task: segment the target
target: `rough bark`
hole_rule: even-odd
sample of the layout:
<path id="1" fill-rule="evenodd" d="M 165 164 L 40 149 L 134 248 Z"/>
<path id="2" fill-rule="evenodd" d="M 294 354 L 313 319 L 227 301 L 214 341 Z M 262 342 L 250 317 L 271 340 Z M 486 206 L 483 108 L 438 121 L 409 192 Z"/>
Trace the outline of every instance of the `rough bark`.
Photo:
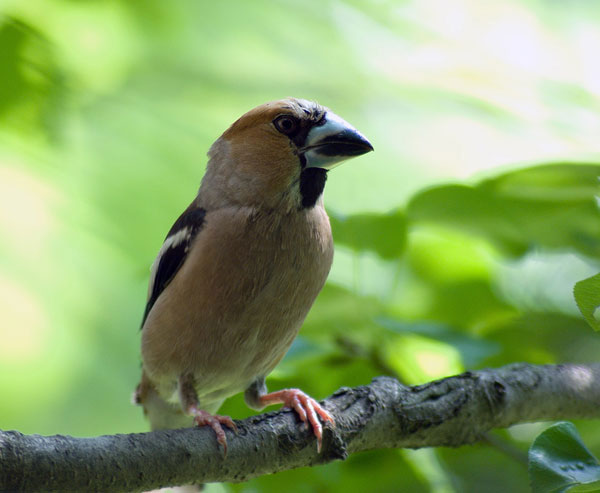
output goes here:
<path id="1" fill-rule="evenodd" d="M 228 431 L 229 454 L 224 458 L 212 431 L 206 428 L 171 430 L 137 434 L 78 438 L 63 436 L 23 435 L 14 431 L 0 432 L 0 491 L 62 491 L 66 490 L 137 491 L 178 484 L 235 481 L 244 481 L 264 474 L 343 459 L 355 452 L 384 448 L 455 446 L 477 442 L 487 430 L 533 421 L 584 418 L 600 418 L 600 365 L 547 365 L 514 364 L 505 367 L 466 373 L 415 387 L 404 386 L 392 378 L 378 377 L 370 385 L 354 388 L 342 388 L 324 401 L 324 405 L 336 418 L 336 428 L 326 428 L 322 452 L 318 454 L 314 437 L 299 425 L 295 415 L 287 410 L 265 414 L 238 421 L 238 435 Z"/>

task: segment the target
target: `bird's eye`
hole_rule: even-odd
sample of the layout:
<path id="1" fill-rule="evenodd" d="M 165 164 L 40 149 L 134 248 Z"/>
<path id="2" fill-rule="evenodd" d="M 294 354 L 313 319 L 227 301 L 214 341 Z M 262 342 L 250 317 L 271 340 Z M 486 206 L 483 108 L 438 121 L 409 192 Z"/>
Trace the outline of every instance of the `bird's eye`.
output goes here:
<path id="1" fill-rule="evenodd" d="M 298 120 L 292 116 L 286 115 L 281 115 L 273 120 L 273 124 L 278 131 L 284 134 L 289 135 L 295 132 L 298 127 Z"/>

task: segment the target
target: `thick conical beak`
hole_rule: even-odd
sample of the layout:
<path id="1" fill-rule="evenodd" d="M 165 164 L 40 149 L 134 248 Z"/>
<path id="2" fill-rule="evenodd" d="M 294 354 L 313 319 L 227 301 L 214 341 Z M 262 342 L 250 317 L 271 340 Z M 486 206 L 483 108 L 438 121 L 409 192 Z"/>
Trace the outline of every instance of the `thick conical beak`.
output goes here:
<path id="1" fill-rule="evenodd" d="M 348 123 L 330 111 L 327 111 L 322 122 L 311 129 L 307 136 L 305 146 L 300 150 L 306 158 L 306 167 L 314 167 L 329 170 L 348 159 L 373 151 L 373 147 L 367 139 L 357 130 Z"/>

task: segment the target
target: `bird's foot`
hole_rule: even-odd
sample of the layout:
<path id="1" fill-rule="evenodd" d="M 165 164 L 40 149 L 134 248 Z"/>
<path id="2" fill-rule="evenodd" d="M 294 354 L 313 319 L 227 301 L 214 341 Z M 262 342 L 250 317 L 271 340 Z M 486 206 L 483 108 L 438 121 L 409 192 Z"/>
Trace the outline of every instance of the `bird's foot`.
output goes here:
<path id="1" fill-rule="evenodd" d="M 325 422 L 331 423 L 332 426 L 336 426 L 334 420 L 330 413 L 323 408 L 317 401 L 298 389 L 285 389 L 264 395 L 260 397 L 261 402 L 266 405 L 281 403 L 285 406 L 295 410 L 305 427 L 312 426 L 313 432 L 317 439 L 317 449 L 320 453 L 322 444 L 322 426 L 319 421 L 318 416 Z"/>
<path id="2" fill-rule="evenodd" d="M 199 427 L 204 426 L 210 426 L 214 431 L 216 435 L 218 443 L 223 446 L 224 456 L 227 456 L 227 442 L 225 433 L 222 426 L 225 425 L 237 433 L 237 427 L 230 416 L 213 415 L 192 405 L 189 410 L 189 414 L 193 416 L 195 424 Z"/>

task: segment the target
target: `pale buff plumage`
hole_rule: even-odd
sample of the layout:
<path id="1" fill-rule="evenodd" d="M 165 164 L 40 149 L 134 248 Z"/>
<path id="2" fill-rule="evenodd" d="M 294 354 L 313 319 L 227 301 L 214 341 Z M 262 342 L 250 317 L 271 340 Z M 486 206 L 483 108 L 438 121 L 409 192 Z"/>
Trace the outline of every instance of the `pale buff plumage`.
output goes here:
<path id="1" fill-rule="evenodd" d="M 196 374 L 200 400 L 205 406 L 246 389 L 256 375 L 269 373 L 286 352 L 325 281 L 331 265 L 333 246 L 328 218 L 322 206 L 292 214 L 282 214 L 278 210 L 258 211 L 248 207 L 228 207 L 207 212 L 204 228 L 191 248 L 203 254 L 189 257 L 150 313 L 143 330 L 142 349 L 145 370 L 164 396 L 175 393 L 178 375 L 190 372 Z M 175 300 L 194 300 L 193 309 L 182 310 Z M 194 327 L 182 332 L 181 327 Z"/>

